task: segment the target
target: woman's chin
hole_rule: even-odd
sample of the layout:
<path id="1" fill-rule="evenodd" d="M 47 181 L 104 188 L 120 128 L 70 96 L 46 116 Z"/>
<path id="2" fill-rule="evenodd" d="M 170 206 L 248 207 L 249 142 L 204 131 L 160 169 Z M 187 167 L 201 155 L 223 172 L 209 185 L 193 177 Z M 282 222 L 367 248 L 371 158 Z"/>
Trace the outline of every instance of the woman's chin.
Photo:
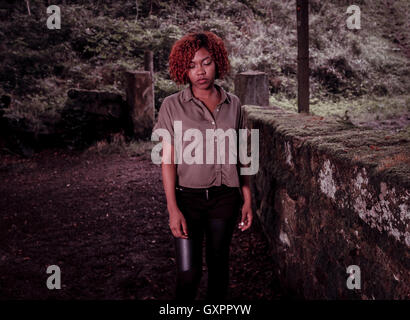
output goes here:
<path id="1" fill-rule="evenodd" d="M 208 89 L 213 87 L 214 82 L 209 80 L 208 81 L 199 83 L 200 82 L 195 82 L 194 86 L 199 89 Z"/>

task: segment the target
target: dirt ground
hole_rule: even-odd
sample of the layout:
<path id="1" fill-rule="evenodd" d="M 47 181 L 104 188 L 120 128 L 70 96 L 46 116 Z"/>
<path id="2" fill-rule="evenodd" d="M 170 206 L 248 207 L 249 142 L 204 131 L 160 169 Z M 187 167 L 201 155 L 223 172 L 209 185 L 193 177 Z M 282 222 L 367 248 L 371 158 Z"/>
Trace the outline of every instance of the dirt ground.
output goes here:
<path id="1" fill-rule="evenodd" d="M 160 166 L 153 164 L 147 155 L 131 157 L 120 154 L 99 155 L 75 151 L 45 150 L 28 159 L 12 155 L 0 154 L 0 299 L 76 299 L 80 300 L 121 299 L 148 299 L 169 300 L 173 298 L 175 270 L 172 236 L 168 226 L 165 195 L 162 186 Z M 230 300 L 268 300 L 284 298 L 277 284 L 268 245 L 256 220 L 250 231 L 235 231 L 231 249 L 231 261 Z M 59 265 L 61 272 L 61 290 L 49 290 L 45 284 L 49 275 L 45 272 L 49 265 Z M 200 300 L 205 297 L 206 279 L 206 265 L 198 296 Z"/>

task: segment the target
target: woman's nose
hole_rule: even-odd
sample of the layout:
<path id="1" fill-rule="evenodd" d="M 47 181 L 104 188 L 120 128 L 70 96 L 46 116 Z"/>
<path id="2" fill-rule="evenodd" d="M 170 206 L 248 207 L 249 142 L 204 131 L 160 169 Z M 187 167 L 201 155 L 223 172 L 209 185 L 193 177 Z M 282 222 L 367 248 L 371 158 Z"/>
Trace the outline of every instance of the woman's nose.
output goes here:
<path id="1" fill-rule="evenodd" d="M 204 74 L 205 70 L 204 70 L 203 66 L 199 66 L 197 70 L 197 74 L 202 75 L 200 74 Z"/>

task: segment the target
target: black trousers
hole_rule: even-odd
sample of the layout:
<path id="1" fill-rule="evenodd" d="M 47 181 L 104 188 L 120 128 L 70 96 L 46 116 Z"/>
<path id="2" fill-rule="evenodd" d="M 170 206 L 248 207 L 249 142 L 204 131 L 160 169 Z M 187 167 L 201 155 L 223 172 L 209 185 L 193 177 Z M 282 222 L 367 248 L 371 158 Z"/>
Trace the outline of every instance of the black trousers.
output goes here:
<path id="1" fill-rule="evenodd" d="M 176 293 L 176 300 L 183 301 L 195 300 L 202 275 L 202 251 L 204 235 L 206 246 L 206 261 L 208 272 L 207 300 L 220 300 L 226 298 L 229 281 L 229 249 L 234 229 L 237 224 L 242 204 L 242 199 L 239 188 L 222 185 L 203 189 L 193 189 L 177 186 L 176 191 L 177 204 L 186 219 L 188 231 L 188 239 L 174 238 L 177 270 Z"/>

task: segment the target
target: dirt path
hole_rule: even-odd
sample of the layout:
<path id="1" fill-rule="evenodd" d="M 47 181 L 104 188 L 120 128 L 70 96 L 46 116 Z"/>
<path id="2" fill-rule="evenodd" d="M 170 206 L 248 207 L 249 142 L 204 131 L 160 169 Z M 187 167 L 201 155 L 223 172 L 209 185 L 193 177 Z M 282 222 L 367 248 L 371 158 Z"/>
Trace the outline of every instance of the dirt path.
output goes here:
<path id="1" fill-rule="evenodd" d="M 100 155 L 47 149 L 29 160 L 9 155 L 0 155 L 0 299 L 172 299 L 175 273 L 172 237 L 168 227 L 165 197 L 162 187 L 160 167 L 153 164 L 147 156 L 129 157 L 120 154 Z M 274 289 L 276 283 L 267 244 L 257 223 L 245 234 L 237 230 L 234 235 L 231 254 L 231 299 L 275 299 L 283 297 L 278 289 Z M 61 270 L 62 290 L 49 290 L 46 286 L 46 268 L 50 265 L 58 265 Z M 198 294 L 201 300 L 205 295 L 206 271 Z"/>

